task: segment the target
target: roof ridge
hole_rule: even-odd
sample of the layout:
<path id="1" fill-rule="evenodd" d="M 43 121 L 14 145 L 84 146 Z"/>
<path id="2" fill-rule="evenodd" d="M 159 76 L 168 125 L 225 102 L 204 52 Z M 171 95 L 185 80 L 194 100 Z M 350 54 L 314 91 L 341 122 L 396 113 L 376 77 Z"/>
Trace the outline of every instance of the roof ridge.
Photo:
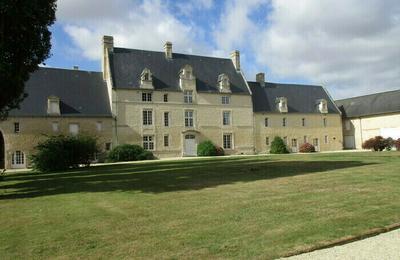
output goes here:
<path id="1" fill-rule="evenodd" d="M 173 54 L 187 55 L 190 56 L 201 57 L 205 58 L 218 59 L 231 60 L 230 58 L 222 57 L 209 56 L 203 55 L 190 54 L 186 53 L 173 52 Z M 154 53 L 165 53 L 162 51 L 156 51 L 152 50 L 138 49 L 130 48 L 118 47 L 114 47 L 114 51 L 116 49 L 128 50 L 133 51 L 153 52 Z"/>
<path id="2" fill-rule="evenodd" d="M 66 68 L 52 67 L 43 67 L 39 66 L 39 69 L 44 70 L 42 69 L 49 70 L 58 70 L 71 71 L 82 72 L 99 73 L 103 73 L 100 71 L 93 71 L 77 69 L 70 68 Z"/>
<path id="3" fill-rule="evenodd" d="M 322 87 L 323 89 L 323 86 L 321 85 L 304 84 L 290 83 L 283 83 L 271 82 L 267 82 L 267 81 L 264 83 L 268 84 L 268 83 L 272 84 L 283 85 L 294 86 L 307 87 L 311 86 L 316 87 Z M 256 81 L 247 81 L 250 83 L 259 83 Z"/>
<path id="4" fill-rule="evenodd" d="M 368 94 L 358 96 L 347 98 L 335 100 L 335 102 L 340 101 L 349 100 L 353 99 L 366 97 L 371 96 L 385 94 L 392 92 L 399 92 L 400 90 L 400 89 L 396 89 L 398 90 L 392 90 L 381 92 L 379 92 Z"/>

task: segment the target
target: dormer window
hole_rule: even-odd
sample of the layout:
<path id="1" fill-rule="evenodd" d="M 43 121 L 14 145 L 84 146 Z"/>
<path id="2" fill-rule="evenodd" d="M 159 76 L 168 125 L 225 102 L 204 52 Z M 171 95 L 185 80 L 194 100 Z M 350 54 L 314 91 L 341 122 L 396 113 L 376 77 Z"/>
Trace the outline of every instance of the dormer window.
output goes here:
<path id="1" fill-rule="evenodd" d="M 190 65 L 186 65 L 180 70 L 179 75 L 179 80 L 180 88 L 183 90 L 188 89 L 195 90 L 195 83 L 196 83 L 194 74 L 193 73 L 193 69 Z"/>
<path id="2" fill-rule="evenodd" d="M 54 96 L 50 96 L 49 98 L 48 96 L 48 104 L 47 113 L 50 115 L 60 115 L 60 99 L 58 97 Z"/>
<path id="3" fill-rule="evenodd" d="M 189 65 L 185 65 L 180 71 L 179 75 L 180 77 L 181 78 L 190 80 L 194 78 L 193 71 L 192 67 Z"/>
<path id="4" fill-rule="evenodd" d="M 146 89 L 154 89 L 153 85 L 152 84 L 152 75 L 151 71 L 147 68 L 146 68 L 142 71 L 141 76 L 141 78 L 140 87 Z"/>
<path id="5" fill-rule="evenodd" d="M 277 107 L 279 111 L 279 112 L 283 113 L 287 113 L 288 111 L 287 102 L 287 98 L 283 97 L 279 97 L 279 99 L 278 97 L 276 101 L 277 103 Z"/>
<path id="6" fill-rule="evenodd" d="M 223 93 L 229 93 L 231 92 L 230 87 L 230 82 L 228 76 L 225 74 L 220 74 L 218 77 L 218 83 L 219 91 Z"/>
<path id="7" fill-rule="evenodd" d="M 327 102 L 325 99 L 322 99 L 318 101 L 318 110 L 322 113 L 328 113 Z"/>

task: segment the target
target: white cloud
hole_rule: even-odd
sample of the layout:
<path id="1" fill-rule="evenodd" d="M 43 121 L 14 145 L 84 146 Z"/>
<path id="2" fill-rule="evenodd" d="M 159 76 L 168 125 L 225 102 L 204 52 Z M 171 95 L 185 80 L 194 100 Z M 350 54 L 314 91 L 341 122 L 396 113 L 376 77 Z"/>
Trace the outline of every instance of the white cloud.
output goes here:
<path id="1" fill-rule="evenodd" d="M 396 0 L 348 0 L 344 1 L 332 0 L 309 1 L 305 0 L 272 0 L 273 11 L 269 16 L 268 29 L 264 30 L 253 44 L 253 49 L 259 51 L 257 62 L 261 65 L 267 65 L 274 74 L 282 78 L 289 77 L 302 77 L 314 83 L 326 85 L 335 98 L 339 98 L 399 88 L 400 84 L 400 3 Z"/>
<path id="2" fill-rule="evenodd" d="M 118 0 L 118 3 L 107 4 L 102 1 L 88 0 L 84 1 L 68 0 L 60 1 L 58 13 L 58 18 L 64 25 L 65 32 L 69 35 L 84 57 L 94 60 L 100 59 L 101 55 L 101 37 L 104 35 L 112 35 L 116 46 L 162 51 L 164 41 L 172 41 L 174 46 L 174 51 L 202 53 L 210 52 L 204 43 L 203 43 L 196 38 L 199 28 L 185 24 L 178 20 L 173 14 L 169 13 L 167 8 L 162 1 L 156 0 L 145 0 L 139 3 L 126 0 Z M 72 11 L 80 9 L 79 14 Z M 102 16 L 105 12 L 107 15 Z"/>

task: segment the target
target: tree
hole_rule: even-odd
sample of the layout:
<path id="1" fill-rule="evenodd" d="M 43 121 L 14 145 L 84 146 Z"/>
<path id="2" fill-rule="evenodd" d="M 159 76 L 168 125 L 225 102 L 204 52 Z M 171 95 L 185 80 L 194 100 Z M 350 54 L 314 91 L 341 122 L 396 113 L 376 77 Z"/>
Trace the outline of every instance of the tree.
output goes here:
<path id="1" fill-rule="evenodd" d="M 9 111 L 19 107 L 19 105 L 27 95 L 24 91 L 24 86 L 31 73 L 38 69 L 38 65 L 50 56 L 51 42 L 51 33 L 48 28 L 53 24 L 55 20 L 56 0 L 0 0 L 0 89 L 1 93 L 0 98 L 0 119 L 5 119 Z"/>
<path id="2" fill-rule="evenodd" d="M 273 140 L 271 144 L 270 154 L 282 154 L 289 153 L 288 149 L 287 149 L 286 145 L 283 140 L 283 139 L 277 136 L 273 139 Z"/>

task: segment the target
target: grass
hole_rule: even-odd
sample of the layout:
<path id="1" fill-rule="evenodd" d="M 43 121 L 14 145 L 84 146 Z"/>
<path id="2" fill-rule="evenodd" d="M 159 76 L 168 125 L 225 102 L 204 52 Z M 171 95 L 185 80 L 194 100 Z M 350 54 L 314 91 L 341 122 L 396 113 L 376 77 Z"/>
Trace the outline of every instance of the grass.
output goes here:
<path id="1" fill-rule="evenodd" d="M 147 163 L 106 166 L 50 174 L 20 173 L 7 175 L 0 185 L 0 254 L 2 259 L 62 258 L 275 258 L 292 252 L 347 236 L 361 234 L 369 229 L 386 226 L 400 221 L 400 152 L 383 152 L 379 153 L 347 153 L 299 155 L 260 156 L 172 161 L 156 161 Z"/>

